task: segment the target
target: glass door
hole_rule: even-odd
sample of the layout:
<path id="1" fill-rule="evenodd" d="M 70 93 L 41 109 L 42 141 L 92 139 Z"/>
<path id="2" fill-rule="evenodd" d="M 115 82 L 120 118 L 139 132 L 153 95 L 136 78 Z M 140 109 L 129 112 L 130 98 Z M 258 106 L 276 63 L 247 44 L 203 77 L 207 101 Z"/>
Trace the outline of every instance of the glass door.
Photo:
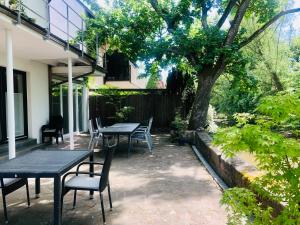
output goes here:
<path id="1" fill-rule="evenodd" d="M 16 138 L 23 138 L 28 136 L 27 128 L 27 102 L 26 79 L 26 74 L 21 71 L 14 70 L 14 98 L 15 106 L 14 104 L 15 114 L 15 132 Z M 7 125 L 6 121 L 7 115 L 7 95 L 6 90 L 7 92 L 6 83 L 6 68 L 0 68 L 0 125 L 0 142 L 4 142 L 7 141 Z"/>
<path id="2" fill-rule="evenodd" d="M 6 114 L 5 105 L 6 107 L 5 98 L 5 92 L 6 88 L 5 77 L 5 69 L 2 67 L 0 67 L 0 143 L 2 143 L 6 141 L 7 137 L 6 130 Z"/>

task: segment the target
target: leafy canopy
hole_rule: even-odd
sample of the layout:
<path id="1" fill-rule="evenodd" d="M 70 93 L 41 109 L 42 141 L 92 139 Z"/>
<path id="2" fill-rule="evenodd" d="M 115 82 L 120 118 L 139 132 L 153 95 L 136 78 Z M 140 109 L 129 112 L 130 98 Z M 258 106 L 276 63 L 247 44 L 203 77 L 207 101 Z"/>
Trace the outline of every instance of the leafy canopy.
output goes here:
<path id="1" fill-rule="evenodd" d="M 221 26 L 226 22 L 225 18 L 232 20 L 241 3 L 239 1 L 225 0 L 162 0 L 158 1 L 154 0 L 114 0 L 113 9 L 108 10 L 102 9 L 96 10 L 96 19 L 88 19 L 87 24 L 88 29 L 85 34 L 86 41 L 91 47 L 95 46 L 94 42 L 96 34 L 98 34 L 100 44 L 108 44 L 111 51 L 117 50 L 124 53 L 129 56 L 132 61 L 140 60 L 145 61 L 149 71 L 152 63 L 159 63 L 159 67 L 166 67 L 171 65 L 175 65 L 185 72 L 192 73 L 199 73 L 205 66 L 215 64 L 222 54 L 228 56 L 232 60 L 238 59 L 239 55 L 237 50 L 239 43 L 246 39 L 245 30 L 240 29 L 236 39 L 228 46 L 223 46 L 228 34 L 228 26 Z M 257 1 L 251 1 L 247 11 L 246 16 L 251 16 L 254 12 L 258 19 L 258 23 L 262 24 L 276 14 L 280 8 L 283 1 L 275 0 L 259 0 Z M 234 2 L 232 11 L 227 12 L 227 7 Z"/>

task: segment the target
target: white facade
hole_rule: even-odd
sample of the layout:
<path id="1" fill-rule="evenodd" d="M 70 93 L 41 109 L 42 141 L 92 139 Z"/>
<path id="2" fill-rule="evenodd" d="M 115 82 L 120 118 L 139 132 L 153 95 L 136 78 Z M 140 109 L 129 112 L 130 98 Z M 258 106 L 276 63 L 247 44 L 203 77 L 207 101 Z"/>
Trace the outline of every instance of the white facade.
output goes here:
<path id="1" fill-rule="evenodd" d="M 27 98 L 28 122 L 28 137 L 36 139 L 39 144 L 41 140 L 40 134 L 40 130 L 41 126 L 47 123 L 49 119 L 49 102 L 48 69 L 48 65 L 43 63 L 38 62 L 14 57 L 13 61 L 14 65 L 13 64 L 14 69 L 22 71 L 26 73 Z M 0 53 L 0 67 L 6 67 L 6 59 L 4 53 Z"/>

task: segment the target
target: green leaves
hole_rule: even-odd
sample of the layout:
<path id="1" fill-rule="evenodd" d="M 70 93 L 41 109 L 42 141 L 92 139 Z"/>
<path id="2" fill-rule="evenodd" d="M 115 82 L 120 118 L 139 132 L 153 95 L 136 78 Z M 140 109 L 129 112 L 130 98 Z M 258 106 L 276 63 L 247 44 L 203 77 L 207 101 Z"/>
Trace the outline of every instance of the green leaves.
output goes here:
<path id="1" fill-rule="evenodd" d="M 260 204 L 257 199 L 255 194 L 249 190 L 244 188 L 232 188 L 225 192 L 221 201 L 222 204 L 225 205 L 229 216 L 227 224 L 232 225 L 239 225 L 243 224 L 250 225 L 272 225 L 272 209 L 268 208 L 264 209 Z"/>
<path id="2" fill-rule="evenodd" d="M 262 99 L 256 111 L 257 115 L 243 114 L 236 115 L 237 125 L 229 128 L 220 129 L 214 137 L 214 143 L 222 146 L 224 153 L 230 157 L 241 151 L 246 151 L 255 155 L 258 169 L 262 171 L 263 175 L 254 180 L 249 190 L 237 188 L 231 189 L 225 192 L 222 202 L 228 206 L 232 213 L 230 215 L 230 224 L 241 224 L 241 217 L 245 218 L 247 224 L 275 224 L 286 225 L 299 223 L 299 208 L 300 196 L 299 192 L 300 184 L 300 147 L 299 140 L 292 138 L 286 137 L 286 132 L 294 132 L 295 129 L 299 129 L 299 115 L 300 117 L 299 104 L 300 96 L 298 91 L 279 93 L 275 96 L 266 97 Z M 260 196 L 274 201 L 280 204 L 284 204 L 284 208 L 274 219 L 271 215 L 273 209 L 264 207 L 256 200 L 256 193 Z"/>

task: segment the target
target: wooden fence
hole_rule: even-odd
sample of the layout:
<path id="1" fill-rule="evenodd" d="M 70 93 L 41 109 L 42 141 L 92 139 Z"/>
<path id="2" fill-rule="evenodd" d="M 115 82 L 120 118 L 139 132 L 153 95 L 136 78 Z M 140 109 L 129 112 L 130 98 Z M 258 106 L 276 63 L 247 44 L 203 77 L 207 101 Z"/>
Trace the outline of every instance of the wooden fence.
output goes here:
<path id="1" fill-rule="evenodd" d="M 165 90 L 132 90 L 132 94 L 127 95 L 126 97 L 122 97 L 122 106 L 129 106 L 134 107 L 134 111 L 130 114 L 128 122 L 139 122 L 145 124 L 152 115 L 154 119 L 153 122 L 153 128 L 162 129 L 169 128 L 170 124 L 174 119 L 176 108 L 181 105 L 181 97 L 177 95 L 170 93 Z M 90 118 L 94 118 L 100 116 L 102 120 L 103 124 L 107 126 L 117 122 L 115 117 L 116 111 L 114 107 L 110 104 L 108 104 L 110 98 L 106 96 L 99 95 L 95 96 L 90 96 L 89 103 L 90 114 Z"/>

